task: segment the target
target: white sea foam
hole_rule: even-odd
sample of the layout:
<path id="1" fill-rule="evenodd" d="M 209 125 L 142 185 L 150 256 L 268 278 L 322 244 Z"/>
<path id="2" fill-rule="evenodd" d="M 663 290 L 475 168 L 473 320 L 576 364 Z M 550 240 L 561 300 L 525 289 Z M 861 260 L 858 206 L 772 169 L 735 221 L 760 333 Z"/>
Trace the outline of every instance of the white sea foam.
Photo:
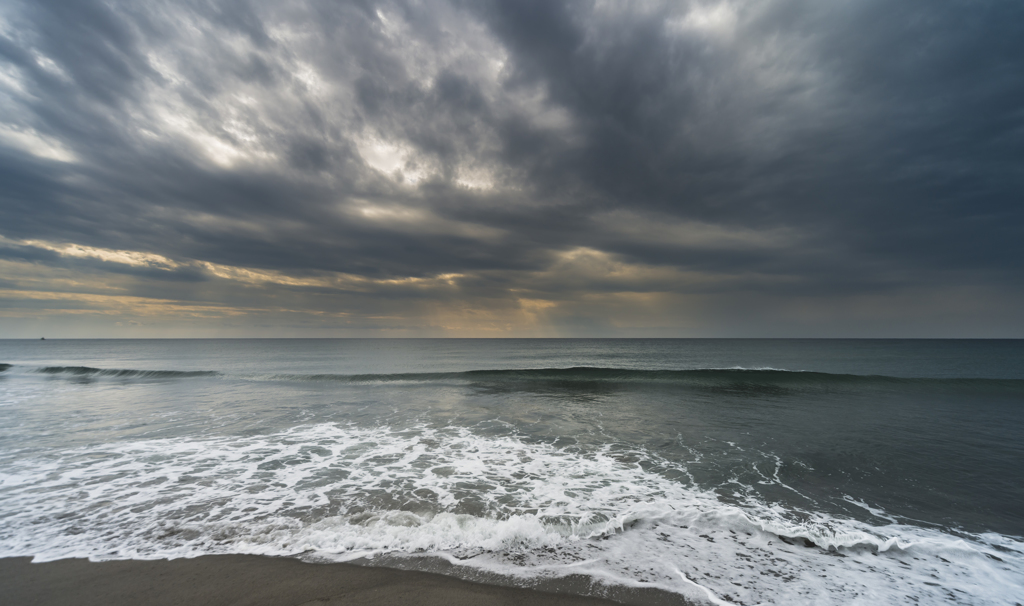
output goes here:
<path id="1" fill-rule="evenodd" d="M 861 604 L 936 603 L 1013 604 L 1024 591 L 1024 544 L 1004 535 L 952 536 L 933 529 L 892 523 L 880 527 L 808 512 L 794 512 L 752 501 L 736 506 L 723 504 L 713 492 L 694 487 L 681 467 L 641 451 L 610 445 L 599 449 L 561 448 L 511 435 L 487 435 L 465 428 L 370 428 L 319 423 L 272 435 L 135 441 L 72 449 L 30 459 L 2 453 L 0 480 L 0 556 L 31 555 L 42 561 L 68 557 L 100 559 L 187 557 L 210 553 L 293 554 L 343 560 L 384 554 L 443 557 L 466 571 L 486 571 L 531 580 L 583 573 L 609 585 L 656 587 L 710 603 Z"/>

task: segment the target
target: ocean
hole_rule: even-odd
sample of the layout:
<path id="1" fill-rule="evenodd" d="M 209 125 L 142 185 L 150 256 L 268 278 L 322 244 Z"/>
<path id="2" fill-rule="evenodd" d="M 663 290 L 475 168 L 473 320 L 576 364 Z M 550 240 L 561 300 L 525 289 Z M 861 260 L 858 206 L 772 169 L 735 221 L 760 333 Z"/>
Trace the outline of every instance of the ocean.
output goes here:
<path id="1" fill-rule="evenodd" d="M 260 554 L 435 571 L 473 580 L 572 591 L 638 603 L 680 600 L 717 604 L 1018 604 L 1024 602 L 1024 340 L 699 340 L 677 339 L 398 340 L 0 340 L 0 557 L 131 559 L 181 558 L 210 554 Z"/>

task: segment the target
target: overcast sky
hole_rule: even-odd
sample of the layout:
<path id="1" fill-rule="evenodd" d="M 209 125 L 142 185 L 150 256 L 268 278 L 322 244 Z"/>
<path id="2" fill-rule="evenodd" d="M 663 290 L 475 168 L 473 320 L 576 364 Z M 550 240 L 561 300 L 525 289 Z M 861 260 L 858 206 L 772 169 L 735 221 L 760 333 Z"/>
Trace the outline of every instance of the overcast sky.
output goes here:
<path id="1" fill-rule="evenodd" d="M 1014 0 L 729 0 L 650 2 L 279 0 L 258 1 L 2 0 L 0 4 L 0 337 L 293 336 L 669 336 L 1024 337 L 1024 3 Z"/>

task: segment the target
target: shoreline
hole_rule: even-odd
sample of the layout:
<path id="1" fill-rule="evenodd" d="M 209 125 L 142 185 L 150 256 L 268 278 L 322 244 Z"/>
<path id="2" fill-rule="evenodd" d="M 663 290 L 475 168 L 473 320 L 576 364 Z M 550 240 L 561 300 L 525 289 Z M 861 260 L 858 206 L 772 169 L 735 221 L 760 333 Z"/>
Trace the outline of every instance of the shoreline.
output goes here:
<path id="1" fill-rule="evenodd" d="M 86 559 L 67 559 L 33 564 L 30 557 L 0 558 L 0 584 L 7 603 L 52 606 L 71 604 L 78 606 L 126 606 L 140 604 L 151 606 L 203 605 L 216 606 L 372 606 L 396 604 L 423 606 L 498 605 L 529 604 L 533 606 L 616 606 L 624 603 L 602 598 L 472 582 L 436 573 L 338 563 L 309 563 L 293 558 L 246 555 L 209 555 L 171 560 L 119 560 L 92 562 Z M 687 604 L 681 595 L 670 601 L 654 600 L 663 603 Z"/>

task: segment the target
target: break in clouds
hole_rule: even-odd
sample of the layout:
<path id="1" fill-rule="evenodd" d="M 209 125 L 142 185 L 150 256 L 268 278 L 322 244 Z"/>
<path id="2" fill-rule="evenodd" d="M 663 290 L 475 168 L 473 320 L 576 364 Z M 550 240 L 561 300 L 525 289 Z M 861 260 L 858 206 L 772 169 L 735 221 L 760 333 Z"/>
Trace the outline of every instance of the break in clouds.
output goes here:
<path id="1" fill-rule="evenodd" d="M 677 2 L 181 1 L 14 0 L 0 5 L 0 328 L 5 336 L 334 336 L 355 335 L 560 336 L 1024 336 L 1024 5 L 1015 1 L 799 0 Z"/>

